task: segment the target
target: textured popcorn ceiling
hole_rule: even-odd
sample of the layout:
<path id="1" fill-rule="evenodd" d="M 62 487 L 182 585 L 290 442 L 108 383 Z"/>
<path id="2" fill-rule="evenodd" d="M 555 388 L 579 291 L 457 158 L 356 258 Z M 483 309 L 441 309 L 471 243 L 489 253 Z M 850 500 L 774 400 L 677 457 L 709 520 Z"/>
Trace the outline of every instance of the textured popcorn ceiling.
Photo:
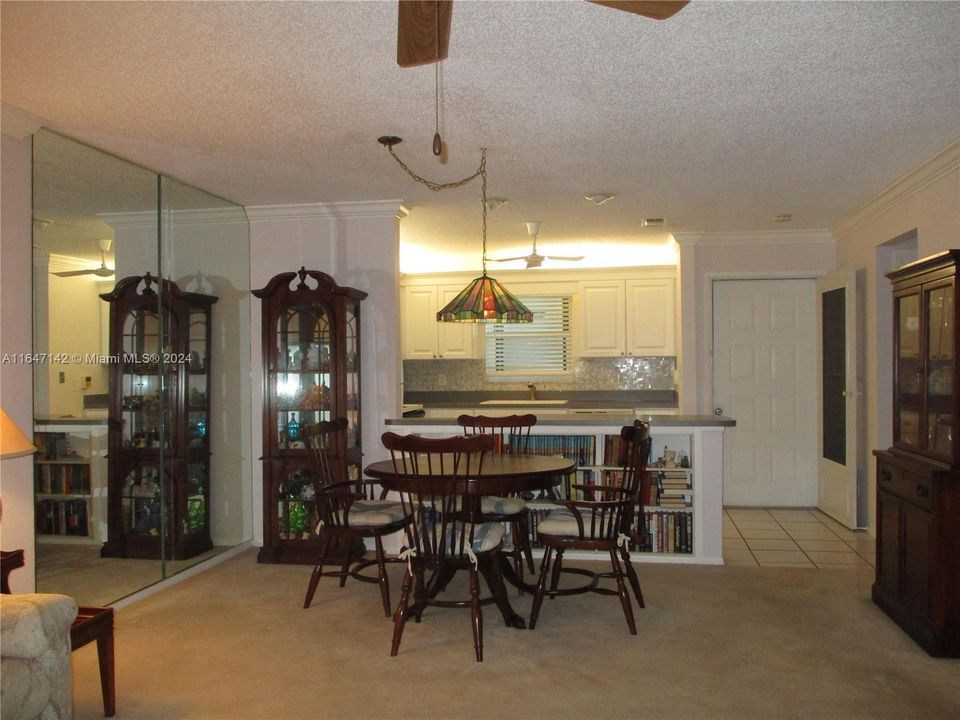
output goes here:
<path id="1" fill-rule="evenodd" d="M 151 3 L 2 2 L 2 101 L 48 119 L 52 128 L 245 205 L 403 198 L 412 211 L 400 226 L 403 241 L 476 254 L 479 249 L 479 183 L 437 195 L 408 179 L 374 138 L 389 133 L 405 138 L 397 152 L 415 169 L 433 180 L 454 180 L 475 170 L 481 145 L 488 148 L 489 194 L 511 200 L 490 217 L 491 255 L 527 247 L 524 220 L 543 220 L 540 251 L 568 249 L 581 241 L 630 242 L 649 237 L 639 222 L 649 216 L 668 218 L 667 231 L 826 228 L 960 134 L 960 2 L 694 2 L 668 21 L 657 22 L 584 2 L 456 2 L 454 6 L 449 59 L 442 64 L 442 132 L 450 151 L 445 166 L 432 157 L 434 67 L 401 69 L 395 63 L 396 7 L 392 2 Z M 598 208 L 581 199 L 585 192 L 613 192 L 618 198 Z M 793 213 L 790 226 L 771 222 L 777 213 Z"/>

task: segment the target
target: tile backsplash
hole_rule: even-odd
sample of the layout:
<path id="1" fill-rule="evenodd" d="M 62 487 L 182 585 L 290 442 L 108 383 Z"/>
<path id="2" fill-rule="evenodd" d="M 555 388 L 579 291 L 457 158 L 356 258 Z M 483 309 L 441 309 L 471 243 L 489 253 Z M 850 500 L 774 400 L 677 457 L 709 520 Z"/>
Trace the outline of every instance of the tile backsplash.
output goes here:
<path id="1" fill-rule="evenodd" d="M 537 388 L 542 391 L 585 390 L 675 390 L 674 376 L 676 357 L 643 357 L 639 358 L 582 358 L 577 361 L 573 375 L 554 380 L 536 379 Z M 485 374 L 485 360 L 403 360 L 404 391 L 501 391 L 526 390 L 528 379 L 519 377 L 515 382 L 487 381 Z"/>

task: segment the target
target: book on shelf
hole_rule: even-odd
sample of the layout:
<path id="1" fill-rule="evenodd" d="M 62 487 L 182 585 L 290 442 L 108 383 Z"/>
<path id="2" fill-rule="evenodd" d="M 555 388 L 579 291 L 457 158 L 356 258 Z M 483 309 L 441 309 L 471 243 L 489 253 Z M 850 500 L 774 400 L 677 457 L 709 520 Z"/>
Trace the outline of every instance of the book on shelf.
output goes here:
<path id="1" fill-rule="evenodd" d="M 689 554 L 693 552 L 693 516 L 692 511 L 664 511 L 650 510 L 645 512 L 643 516 L 646 530 L 646 543 L 640 547 L 641 551 L 658 553 L 663 552 Z"/>
<path id="2" fill-rule="evenodd" d="M 34 464 L 35 490 L 38 494 L 90 494 L 90 466 L 85 464 Z"/>

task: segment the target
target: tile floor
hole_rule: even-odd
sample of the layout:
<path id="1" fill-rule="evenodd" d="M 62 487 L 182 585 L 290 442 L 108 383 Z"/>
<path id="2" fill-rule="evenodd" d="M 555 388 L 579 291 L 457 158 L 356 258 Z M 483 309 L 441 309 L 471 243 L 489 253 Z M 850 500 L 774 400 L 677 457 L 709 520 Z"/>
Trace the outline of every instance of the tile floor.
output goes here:
<path id="1" fill-rule="evenodd" d="M 727 565 L 823 568 L 834 569 L 863 569 L 875 565 L 875 539 L 864 531 L 851 531 L 817 509 L 740 508 L 730 507 L 724 509 L 723 530 L 723 556 Z"/>

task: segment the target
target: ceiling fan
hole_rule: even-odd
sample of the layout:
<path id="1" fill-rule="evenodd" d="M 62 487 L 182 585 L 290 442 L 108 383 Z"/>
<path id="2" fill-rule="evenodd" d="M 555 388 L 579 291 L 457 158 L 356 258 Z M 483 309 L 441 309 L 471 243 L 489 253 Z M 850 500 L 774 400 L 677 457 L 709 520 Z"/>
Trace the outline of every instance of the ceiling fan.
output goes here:
<path id="1" fill-rule="evenodd" d="M 86 269 L 70 271 L 55 272 L 51 274 L 61 277 L 72 277 L 88 275 L 95 275 L 99 277 L 112 277 L 115 271 L 107 266 L 105 260 L 105 253 L 110 250 L 112 243 L 112 239 L 99 239 L 97 241 L 101 256 L 101 265 L 97 268 Z"/>
<path id="2" fill-rule="evenodd" d="M 506 258 L 490 258 L 491 261 L 498 262 L 505 262 L 519 260 L 526 260 L 526 269 L 540 267 L 545 259 L 572 261 L 578 261 L 583 260 L 585 256 L 553 256 L 542 255 L 537 252 L 536 243 L 537 237 L 539 233 L 541 225 L 540 221 L 526 222 L 528 234 L 533 238 L 533 244 L 532 251 L 529 255 Z"/>
<path id="3" fill-rule="evenodd" d="M 399 0 L 397 62 L 402 67 L 412 67 L 447 59 L 452 8 L 452 0 Z M 625 11 L 652 19 L 661 20 L 669 18 L 685 6 L 690 0 L 587 0 L 592 3 Z"/>

